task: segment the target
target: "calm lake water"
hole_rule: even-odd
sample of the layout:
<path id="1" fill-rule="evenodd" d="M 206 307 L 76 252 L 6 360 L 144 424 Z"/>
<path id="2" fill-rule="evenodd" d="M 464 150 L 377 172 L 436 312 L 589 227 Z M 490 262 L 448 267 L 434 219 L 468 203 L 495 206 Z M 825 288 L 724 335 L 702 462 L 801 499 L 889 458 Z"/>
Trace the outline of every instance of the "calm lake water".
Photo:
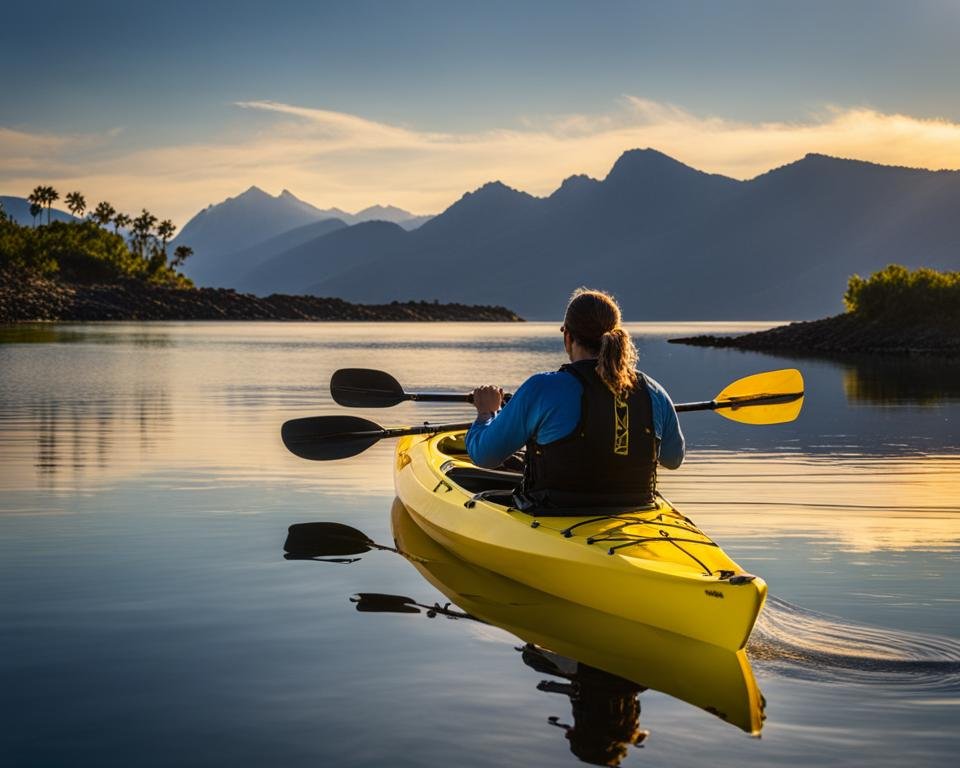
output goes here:
<path id="1" fill-rule="evenodd" d="M 358 592 L 401 594 L 427 606 L 449 599 L 406 559 L 388 551 L 371 551 L 350 564 L 285 561 L 281 547 L 293 522 L 338 521 L 358 528 L 383 545 L 393 544 L 391 445 L 381 444 L 355 459 L 327 464 L 304 462 L 283 450 L 279 424 L 292 417 L 340 412 L 326 386 L 336 367 L 375 367 L 391 371 L 408 389 L 463 390 L 488 381 L 512 389 L 530 373 L 563 363 L 558 324 L 168 324 L 41 325 L 0 329 L 0 764 L 5 766 L 134 765 L 556 766 L 578 764 L 576 740 L 566 728 L 603 731 L 605 717 L 584 710 L 586 682 L 571 700 L 568 675 L 517 651 L 525 639 L 488 623 L 416 613 L 360 612 L 349 598 Z M 642 745 L 622 748 L 623 764 L 663 766 L 939 765 L 955 759 L 960 742 L 960 365 L 936 361 L 827 361 L 668 345 L 668 337 L 748 329 L 744 324 L 636 324 L 642 366 L 680 401 L 707 399 L 742 374 L 799 366 L 808 384 L 804 411 L 794 424 L 751 428 L 702 412 L 683 416 L 689 459 L 678 472 L 662 472 L 662 490 L 746 568 L 768 580 L 771 597 L 749 648 L 753 674 L 766 702 L 761 739 L 638 678 L 617 694 L 628 710 L 639 692 L 639 728 L 650 732 Z M 386 425 L 470 418 L 464 407 L 408 404 L 391 410 L 354 411 Z M 690 690 L 712 684 L 712 666 L 689 661 L 671 674 Z"/>

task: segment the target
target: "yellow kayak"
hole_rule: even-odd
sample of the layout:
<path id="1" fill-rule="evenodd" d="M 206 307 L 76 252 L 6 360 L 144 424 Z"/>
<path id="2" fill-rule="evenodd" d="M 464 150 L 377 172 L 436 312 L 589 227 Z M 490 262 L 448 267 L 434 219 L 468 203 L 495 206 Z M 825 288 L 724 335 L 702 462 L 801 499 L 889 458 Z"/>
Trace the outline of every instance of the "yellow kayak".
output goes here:
<path id="1" fill-rule="evenodd" d="M 744 650 L 734 652 L 565 601 L 463 561 L 438 544 L 425 533 L 420 519 L 398 499 L 392 508 L 392 528 L 397 549 L 409 559 L 426 580 L 469 615 L 506 630 L 526 642 L 580 663 L 561 667 L 575 673 L 582 664 L 638 684 L 636 688 L 625 690 L 630 697 L 643 688 L 655 689 L 706 711 L 751 734 L 756 735 L 762 728 L 764 702 Z M 592 686 L 616 693 L 624 686 Z"/>
<path id="2" fill-rule="evenodd" d="M 509 491 L 519 482 L 519 474 L 479 469 L 468 460 L 462 431 L 402 437 L 397 446 L 394 472 L 396 493 L 430 538 L 464 560 L 551 595 L 591 609 L 733 651 L 743 649 L 768 591 L 764 580 L 746 572 L 692 522 L 660 495 L 649 507 L 623 511 L 598 508 L 576 516 L 531 515 L 512 507 Z"/>

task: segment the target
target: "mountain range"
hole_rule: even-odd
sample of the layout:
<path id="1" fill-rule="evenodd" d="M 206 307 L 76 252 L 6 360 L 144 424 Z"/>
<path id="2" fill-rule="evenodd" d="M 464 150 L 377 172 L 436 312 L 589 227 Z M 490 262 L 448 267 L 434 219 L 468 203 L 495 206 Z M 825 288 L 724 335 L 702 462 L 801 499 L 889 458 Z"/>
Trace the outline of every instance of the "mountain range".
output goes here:
<path id="1" fill-rule="evenodd" d="M 424 222 L 398 209 L 377 207 L 355 214 L 315 208 L 286 191 L 275 197 L 255 188 L 196 214 L 169 247 L 183 243 L 195 249 L 185 271 L 200 285 L 231 287 L 263 295 L 282 293 L 333 296 L 356 302 L 381 303 L 414 299 L 506 305 L 529 319 L 559 318 L 570 291 L 581 284 L 611 290 L 620 300 L 627 318 L 635 320 L 779 320 L 816 318 L 842 311 L 842 294 L 851 273 L 867 275 L 890 263 L 960 271 L 960 171 L 914 169 L 813 154 L 745 181 L 699 171 L 650 148 L 625 151 L 603 179 L 571 175 L 549 196 L 537 197 L 493 181 L 465 194 L 446 210 Z"/>
<path id="2" fill-rule="evenodd" d="M 194 254 L 186 263 L 184 272 L 201 286 L 232 287 L 237 276 L 289 248 L 344 226 L 374 220 L 394 221 L 406 229 L 416 228 L 431 217 L 417 216 L 394 206 L 371 206 L 353 215 L 338 208 L 320 209 L 298 198 L 286 189 L 274 197 L 258 187 L 252 186 L 240 195 L 209 206 L 190 219 L 171 243 L 171 250 L 182 244 L 193 248 Z"/>
<path id="3" fill-rule="evenodd" d="M 560 317 L 571 289 L 584 284 L 614 292 L 630 319 L 808 319 L 842 311 L 842 292 L 851 273 L 869 274 L 892 262 L 952 270 L 960 269 L 960 172 L 893 167 L 814 154 L 746 181 L 698 171 L 652 149 L 625 151 L 603 180 L 573 175 L 548 197 L 535 197 L 497 182 L 485 184 L 412 232 L 382 221 L 344 227 L 275 254 L 245 274 L 234 272 L 233 286 L 257 293 L 308 293 L 366 302 L 418 299 L 503 304 L 532 319 Z"/>

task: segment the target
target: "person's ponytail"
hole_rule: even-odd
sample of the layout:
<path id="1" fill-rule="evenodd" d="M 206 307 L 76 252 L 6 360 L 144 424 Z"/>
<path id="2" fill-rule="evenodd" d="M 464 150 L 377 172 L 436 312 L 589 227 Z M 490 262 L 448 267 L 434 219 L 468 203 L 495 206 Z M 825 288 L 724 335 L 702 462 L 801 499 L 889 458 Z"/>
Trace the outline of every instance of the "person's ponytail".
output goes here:
<path id="1" fill-rule="evenodd" d="M 597 354 L 598 361 L 596 371 L 601 379 L 617 397 L 625 399 L 638 384 L 637 364 L 638 358 L 636 349 L 628 333 L 621 325 L 621 311 L 614 298 L 603 291 L 579 288 L 572 295 L 565 314 L 564 327 L 571 337 L 591 352 Z"/>
<path id="2" fill-rule="evenodd" d="M 625 399 L 637 384 L 638 376 L 636 371 L 638 359 L 636 349 L 627 331 L 620 326 L 602 334 L 596 371 L 599 376 L 617 397 Z"/>

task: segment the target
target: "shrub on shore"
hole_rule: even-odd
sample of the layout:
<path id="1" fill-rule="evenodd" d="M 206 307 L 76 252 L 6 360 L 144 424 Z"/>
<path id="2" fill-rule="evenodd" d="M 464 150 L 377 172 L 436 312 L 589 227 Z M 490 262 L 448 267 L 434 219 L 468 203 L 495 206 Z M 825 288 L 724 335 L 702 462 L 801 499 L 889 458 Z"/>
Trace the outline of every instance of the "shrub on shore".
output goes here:
<path id="1" fill-rule="evenodd" d="M 865 279 L 856 274 L 851 277 L 844 295 L 844 303 L 848 312 L 866 319 L 888 319 L 903 322 L 929 322 L 960 321 L 960 272 L 941 272 L 928 268 L 920 268 L 912 271 L 901 265 L 893 264 Z"/>

